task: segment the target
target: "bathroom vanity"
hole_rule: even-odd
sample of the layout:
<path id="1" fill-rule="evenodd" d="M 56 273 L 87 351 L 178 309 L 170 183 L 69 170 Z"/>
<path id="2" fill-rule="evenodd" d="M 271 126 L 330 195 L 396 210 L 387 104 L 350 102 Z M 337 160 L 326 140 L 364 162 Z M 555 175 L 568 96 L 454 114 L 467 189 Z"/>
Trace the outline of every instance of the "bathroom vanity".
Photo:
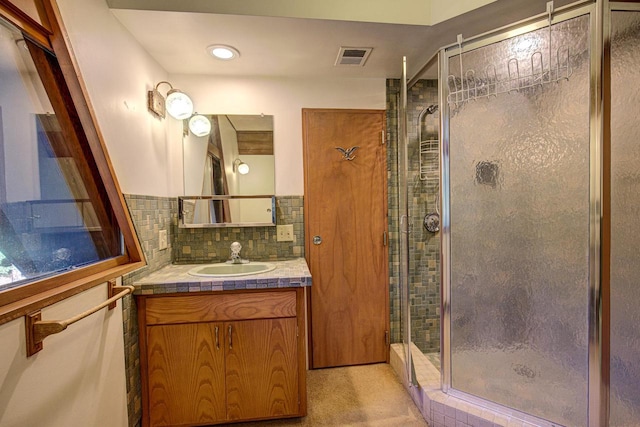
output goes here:
<path id="1" fill-rule="evenodd" d="M 143 426 L 172 426 L 205 425 L 238 421 L 306 416 L 306 350 L 304 303 L 304 287 L 311 285 L 311 278 L 304 259 L 274 262 L 276 268 L 271 272 L 235 277 L 198 277 L 187 274 L 195 265 L 174 265 L 166 267 L 136 283 L 136 299 L 138 308 L 140 356 L 143 404 Z"/>

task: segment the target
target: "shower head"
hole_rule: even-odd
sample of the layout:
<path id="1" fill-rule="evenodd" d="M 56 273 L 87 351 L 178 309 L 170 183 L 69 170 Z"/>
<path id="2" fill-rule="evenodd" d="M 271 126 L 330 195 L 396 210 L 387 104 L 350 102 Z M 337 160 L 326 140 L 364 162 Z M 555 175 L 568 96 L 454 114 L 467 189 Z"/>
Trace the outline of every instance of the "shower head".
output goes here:
<path id="1" fill-rule="evenodd" d="M 433 104 L 426 108 L 426 113 L 429 114 L 433 114 L 438 111 L 438 106 L 437 104 Z"/>

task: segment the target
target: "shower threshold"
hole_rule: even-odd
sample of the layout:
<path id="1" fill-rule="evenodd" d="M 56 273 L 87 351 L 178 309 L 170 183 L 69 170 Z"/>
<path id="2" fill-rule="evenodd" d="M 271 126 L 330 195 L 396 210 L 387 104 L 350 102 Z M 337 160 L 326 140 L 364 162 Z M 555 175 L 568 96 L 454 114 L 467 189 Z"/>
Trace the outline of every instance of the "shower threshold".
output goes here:
<path id="1" fill-rule="evenodd" d="M 408 379 L 404 357 L 403 344 L 392 344 L 390 352 L 390 364 L 407 390 L 429 425 L 433 427 L 443 427 L 451 425 L 458 427 L 529 427 L 548 426 L 548 423 L 540 423 L 538 419 L 524 419 L 520 416 L 516 416 L 485 407 L 442 392 L 440 371 L 436 367 L 429 357 L 425 355 L 412 343 L 412 357 L 418 386 L 411 384 Z"/>

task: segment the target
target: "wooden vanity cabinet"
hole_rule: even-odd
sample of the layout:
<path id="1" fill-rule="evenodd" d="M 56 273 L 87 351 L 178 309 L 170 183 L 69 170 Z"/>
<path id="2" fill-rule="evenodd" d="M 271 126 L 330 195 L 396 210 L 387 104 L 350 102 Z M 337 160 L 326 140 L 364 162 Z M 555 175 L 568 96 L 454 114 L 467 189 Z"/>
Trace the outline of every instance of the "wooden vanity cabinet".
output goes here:
<path id="1" fill-rule="evenodd" d="M 285 288 L 276 290 L 246 291 L 229 291 L 213 293 L 174 294 L 137 296 L 140 337 L 140 351 L 143 403 L 143 426 L 181 426 L 204 425 L 237 421 L 306 416 L 306 380 L 303 295 L 303 288 Z"/>

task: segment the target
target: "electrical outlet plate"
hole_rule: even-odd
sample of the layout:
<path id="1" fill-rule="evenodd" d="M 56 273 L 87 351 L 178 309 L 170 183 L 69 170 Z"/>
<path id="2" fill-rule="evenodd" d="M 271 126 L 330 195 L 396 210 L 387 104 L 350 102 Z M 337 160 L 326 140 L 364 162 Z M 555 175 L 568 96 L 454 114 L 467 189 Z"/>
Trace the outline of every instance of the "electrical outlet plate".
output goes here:
<path id="1" fill-rule="evenodd" d="M 167 230 L 161 230 L 159 231 L 158 244 L 159 250 L 163 250 L 167 249 L 168 245 L 167 236 Z"/>
<path id="2" fill-rule="evenodd" d="M 288 225 L 277 225 L 276 227 L 277 237 L 277 241 L 280 242 L 290 242 L 294 241 L 294 237 L 293 226 L 292 224 Z"/>

